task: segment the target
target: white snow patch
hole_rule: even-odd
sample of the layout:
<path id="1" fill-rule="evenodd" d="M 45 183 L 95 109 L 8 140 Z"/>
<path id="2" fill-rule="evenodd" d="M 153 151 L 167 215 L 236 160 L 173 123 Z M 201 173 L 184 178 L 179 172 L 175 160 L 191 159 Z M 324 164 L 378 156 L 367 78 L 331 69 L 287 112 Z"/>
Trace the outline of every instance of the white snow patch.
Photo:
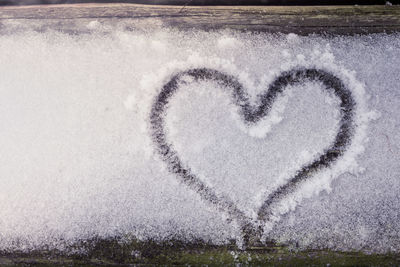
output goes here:
<path id="1" fill-rule="evenodd" d="M 246 89 L 253 103 L 270 82 L 283 71 L 299 67 L 317 67 L 331 72 L 343 80 L 356 98 L 356 131 L 350 148 L 332 167 L 317 174 L 297 191 L 274 208 L 275 218 L 265 226 L 265 237 L 272 237 L 283 242 L 296 242 L 305 246 L 333 246 L 341 250 L 368 249 L 379 251 L 398 251 L 400 240 L 400 225 L 398 215 L 400 183 L 398 177 L 400 139 L 398 133 L 400 122 L 399 78 L 400 39 L 398 35 L 380 35 L 326 38 L 315 36 L 279 35 L 219 32 L 177 32 L 169 29 L 144 32 L 123 31 L 93 20 L 87 26 L 93 33 L 73 35 L 52 31 L 40 32 L 18 31 L 0 36 L 0 59 L 0 128 L 0 178 L 0 249 L 23 250 L 47 246 L 61 248 L 76 241 L 95 236 L 106 237 L 127 234 L 142 238 L 165 238 L 175 235 L 199 238 L 219 244 L 241 236 L 237 223 L 179 183 L 166 167 L 155 150 L 149 131 L 149 113 L 155 98 L 164 84 L 177 72 L 196 67 L 208 67 L 236 76 Z M 323 91 L 317 82 L 292 87 L 276 101 L 268 117 L 253 127 L 244 126 L 226 90 L 211 82 L 195 84 L 188 80 L 171 102 L 167 120 L 168 134 L 185 162 L 209 185 L 234 199 L 247 214 L 253 217 L 266 194 L 289 179 L 299 167 L 313 160 L 332 139 L 337 130 L 338 104 L 335 98 Z M 99 28 L 112 30 L 106 35 L 99 32 Z M 15 23 L 3 27 L 17 27 Z"/>

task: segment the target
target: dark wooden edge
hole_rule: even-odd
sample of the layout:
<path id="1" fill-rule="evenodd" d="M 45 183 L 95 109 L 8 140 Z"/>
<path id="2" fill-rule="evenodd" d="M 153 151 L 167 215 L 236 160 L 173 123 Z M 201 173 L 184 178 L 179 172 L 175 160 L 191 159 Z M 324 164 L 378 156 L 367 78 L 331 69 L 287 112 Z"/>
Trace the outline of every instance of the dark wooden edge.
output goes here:
<path id="1" fill-rule="evenodd" d="M 364 34 L 385 32 L 387 33 L 400 32 L 400 6 L 179 6 L 157 5 L 125 4 L 66 4 L 62 5 L 10 6 L 0 7 L 0 23 L 10 20 L 39 20 L 45 22 L 50 26 L 55 23 L 67 25 L 68 23 L 77 25 L 82 20 L 95 20 L 104 21 L 114 19 L 130 21 L 133 28 L 140 28 L 146 26 L 170 27 L 182 30 L 190 30 L 194 29 L 209 30 L 230 29 L 248 31 L 293 33 L 304 34 L 317 33 L 340 34 Z"/>

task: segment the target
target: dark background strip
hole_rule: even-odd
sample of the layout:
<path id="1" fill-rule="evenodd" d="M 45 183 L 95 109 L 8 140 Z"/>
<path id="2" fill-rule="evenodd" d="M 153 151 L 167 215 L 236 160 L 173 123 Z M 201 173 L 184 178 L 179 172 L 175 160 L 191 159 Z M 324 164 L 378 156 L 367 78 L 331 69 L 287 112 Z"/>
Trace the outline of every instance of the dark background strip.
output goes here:
<path id="1" fill-rule="evenodd" d="M 363 5 L 369 5 L 400 4 L 400 0 L 328 0 L 0 0 L 0 5 L 23 5 L 46 4 L 61 4 L 84 3 L 129 3 L 146 4 L 169 5 L 356 5 L 354 4 Z"/>

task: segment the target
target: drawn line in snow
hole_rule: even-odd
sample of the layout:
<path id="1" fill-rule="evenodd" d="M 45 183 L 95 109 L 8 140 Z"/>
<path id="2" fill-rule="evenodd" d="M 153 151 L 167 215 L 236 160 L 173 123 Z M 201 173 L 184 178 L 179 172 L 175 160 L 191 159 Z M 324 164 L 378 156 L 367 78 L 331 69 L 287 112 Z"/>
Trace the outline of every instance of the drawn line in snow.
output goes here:
<path id="1" fill-rule="evenodd" d="M 356 104 L 351 93 L 340 79 L 328 72 L 320 69 L 307 68 L 294 69 L 284 72 L 272 82 L 266 91 L 259 96 L 259 106 L 251 105 L 247 94 L 242 85 L 235 77 L 213 69 L 202 68 L 183 71 L 173 76 L 163 87 L 152 107 L 150 117 L 152 136 L 158 152 L 167 165 L 170 172 L 174 173 L 180 181 L 199 194 L 204 199 L 216 206 L 238 222 L 241 228 L 244 242 L 246 246 L 260 242 L 263 226 L 272 216 L 272 207 L 280 202 L 289 194 L 295 192 L 299 185 L 320 170 L 328 167 L 343 154 L 351 142 L 354 130 L 353 111 Z M 217 194 L 197 177 L 188 166 L 184 166 L 178 154 L 171 143 L 166 138 L 164 121 L 167 111 L 167 105 L 181 84 L 188 83 L 183 77 L 192 77 L 192 82 L 211 80 L 215 81 L 224 88 L 232 89 L 232 97 L 240 108 L 240 114 L 247 125 L 254 124 L 267 115 L 278 95 L 283 93 L 284 89 L 291 85 L 302 83 L 306 81 L 321 81 L 325 89 L 332 92 L 340 100 L 340 112 L 341 116 L 339 129 L 333 142 L 330 147 L 323 151 L 322 155 L 310 164 L 302 167 L 285 185 L 281 186 L 268 195 L 258 211 L 258 218 L 256 222 L 247 216 L 228 197 Z"/>

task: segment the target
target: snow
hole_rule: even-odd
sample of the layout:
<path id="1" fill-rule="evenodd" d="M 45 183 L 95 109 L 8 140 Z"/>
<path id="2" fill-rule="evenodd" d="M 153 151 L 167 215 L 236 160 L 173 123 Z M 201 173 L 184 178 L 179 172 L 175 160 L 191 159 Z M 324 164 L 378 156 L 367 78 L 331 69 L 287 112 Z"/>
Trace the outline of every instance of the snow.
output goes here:
<path id="1" fill-rule="evenodd" d="M 273 238 L 281 242 L 298 243 L 301 247 L 327 247 L 343 250 L 398 251 L 400 242 L 399 150 L 400 104 L 400 39 L 398 34 L 337 37 L 257 34 L 228 32 L 182 32 L 171 30 L 127 31 L 94 21 L 88 25 L 91 33 L 71 35 L 50 30 L 37 32 L 26 29 L 0 35 L 0 56 L 0 148 L 0 249 L 15 250 L 38 248 L 45 246 L 61 248 L 76 241 L 96 236 L 109 237 L 128 234 L 143 239 L 161 239 L 176 236 L 188 240 L 195 238 L 218 244 L 243 238 L 237 223 L 178 180 L 175 174 L 170 172 L 155 148 L 149 120 L 151 108 L 162 87 L 175 73 L 194 68 L 210 68 L 235 76 L 245 89 L 252 103 L 281 72 L 299 67 L 324 69 L 340 78 L 352 94 L 356 102 L 354 135 L 351 144 L 343 156 L 329 168 L 319 172 L 274 207 L 272 219 L 264 225 L 264 238 Z M 275 101 L 269 114 L 254 126 L 244 123 L 227 89 L 212 81 L 196 82 L 187 77 L 169 103 L 165 119 L 167 136 L 183 161 L 202 181 L 221 195 L 229 197 L 247 216 L 254 218 L 266 195 L 287 181 L 303 166 L 313 161 L 334 140 L 340 118 L 339 101 L 317 82 L 307 82 L 291 86 Z M 102 34 L 101 29 L 111 29 L 110 34 Z"/>

